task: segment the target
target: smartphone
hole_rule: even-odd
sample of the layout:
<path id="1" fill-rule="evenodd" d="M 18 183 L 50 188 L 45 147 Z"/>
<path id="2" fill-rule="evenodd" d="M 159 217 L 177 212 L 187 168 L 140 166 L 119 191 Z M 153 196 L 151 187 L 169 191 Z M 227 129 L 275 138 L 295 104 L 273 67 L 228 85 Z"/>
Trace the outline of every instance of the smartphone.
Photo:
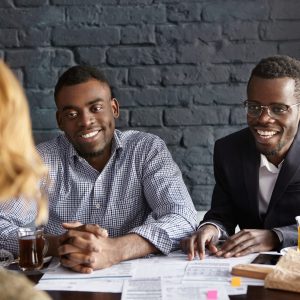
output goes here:
<path id="1" fill-rule="evenodd" d="M 260 254 L 250 263 L 253 264 L 257 264 L 272 265 L 276 265 L 276 264 L 281 257 L 283 255 L 277 254 Z"/>

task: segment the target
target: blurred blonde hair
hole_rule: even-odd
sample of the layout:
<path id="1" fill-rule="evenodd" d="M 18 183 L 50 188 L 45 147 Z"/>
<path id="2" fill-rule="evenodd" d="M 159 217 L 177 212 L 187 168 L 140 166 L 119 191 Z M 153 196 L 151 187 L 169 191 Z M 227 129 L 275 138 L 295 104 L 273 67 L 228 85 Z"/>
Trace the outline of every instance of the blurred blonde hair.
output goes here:
<path id="1" fill-rule="evenodd" d="M 38 214 L 35 223 L 40 224 L 46 222 L 48 215 L 48 204 L 46 198 L 42 195 L 39 184 L 42 178 L 46 178 L 47 170 L 34 146 L 30 116 L 26 97 L 22 88 L 18 81 L 10 69 L 0 59 L 0 167 L 0 201 L 5 201 L 13 197 L 21 196 L 29 200 L 34 198 L 37 202 Z"/>

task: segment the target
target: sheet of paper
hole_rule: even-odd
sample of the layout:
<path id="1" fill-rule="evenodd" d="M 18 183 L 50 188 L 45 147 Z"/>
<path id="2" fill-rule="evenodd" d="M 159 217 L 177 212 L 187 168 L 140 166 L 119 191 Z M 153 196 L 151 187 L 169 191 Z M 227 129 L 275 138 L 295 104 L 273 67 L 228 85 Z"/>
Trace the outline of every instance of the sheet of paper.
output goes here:
<path id="1" fill-rule="evenodd" d="M 264 286 L 264 280 L 253 279 L 244 277 L 240 277 L 241 286 L 231 286 L 231 280 L 232 276 L 228 271 L 229 264 L 221 265 L 223 264 L 209 263 L 193 263 L 187 267 L 185 275 L 183 278 L 182 285 L 190 287 L 203 287 L 203 288 L 208 286 L 212 288 L 217 288 L 224 287 L 228 295 L 233 295 L 246 294 L 248 285 Z"/>
<path id="2" fill-rule="evenodd" d="M 83 274 L 74 272 L 62 267 L 59 267 L 53 270 L 49 267 L 50 271 L 44 274 L 40 280 L 36 287 L 42 290 L 63 290 L 82 291 L 105 292 L 112 292 L 119 293 L 122 291 L 123 285 L 124 280 L 132 277 L 134 272 L 134 267 L 131 261 L 118 264 L 106 269 L 95 271 L 90 274 Z"/>
<path id="3" fill-rule="evenodd" d="M 159 255 L 152 256 L 148 258 L 139 259 L 135 260 L 135 271 L 134 278 L 138 278 L 143 277 L 143 278 L 166 277 L 183 277 L 185 269 L 189 261 L 187 259 L 187 255 L 180 251 L 171 252 L 169 256 Z"/>
<path id="4" fill-rule="evenodd" d="M 124 282 L 121 300 L 160 300 L 162 299 L 161 292 L 161 278 L 159 277 L 160 278 L 155 278 L 133 279 L 127 280 Z"/>
<path id="5" fill-rule="evenodd" d="M 205 259 L 202 261 L 204 262 L 206 261 L 218 263 L 219 262 L 225 262 L 229 264 L 230 266 L 230 271 L 232 267 L 233 266 L 239 264 L 247 264 L 252 262 L 258 255 L 258 253 L 254 253 L 252 254 L 251 254 L 239 257 L 223 258 L 219 258 L 215 256 L 211 255 L 206 255 Z M 199 259 L 197 258 L 193 260 L 195 261 L 199 261 Z"/>
<path id="6" fill-rule="evenodd" d="M 36 286 L 37 289 L 42 290 L 46 290 L 50 291 L 50 290 L 73 291 L 101 292 L 121 293 L 122 291 L 124 280 L 109 280 L 87 279 L 89 280 L 84 279 L 76 280 L 66 279 L 64 280 L 48 280 L 40 281 Z"/>
<path id="7" fill-rule="evenodd" d="M 102 270 L 98 270 L 91 273 L 92 274 L 87 274 L 77 273 L 61 266 L 46 273 L 45 273 L 41 279 L 41 281 L 59 279 L 59 280 L 68 279 L 74 280 L 75 279 L 92 279 L 90 278 L 97 279 L 124 279 L 129 278 L 133 276 L 134 268 L 133 270 L 133 265 L 130 261 L 128 262 L 124 262 Z"/>
<path id="8" fill-rule="evenodd" d="M 191 262 L 187 265 L 183 279 L 185 281 L 193 280 L 194 281 L 205 281 L 214 282 L 219 281 L 224 282 L 228 281 L 228 280 L 230 276 L 230 264 L 225 262 L 226 261 L 220 262 L 211 262 L 207 261 L 203 260 L 205 261 L 193 261 Z"/>
<path id="9" fill-rule="evenodd" d="M 162 300 L 180 300 L 184 299 L 195 300 L 207 300 L 209 293 L 213 293 L 217 295 L 217 300 L 228 300 L 229 298 L 226 289 L 222 286 L 207 286 L 207 284 L 204 286 L 186 286 L 182 284 L 179 280 L 164 279 L 162 282 Z"/>

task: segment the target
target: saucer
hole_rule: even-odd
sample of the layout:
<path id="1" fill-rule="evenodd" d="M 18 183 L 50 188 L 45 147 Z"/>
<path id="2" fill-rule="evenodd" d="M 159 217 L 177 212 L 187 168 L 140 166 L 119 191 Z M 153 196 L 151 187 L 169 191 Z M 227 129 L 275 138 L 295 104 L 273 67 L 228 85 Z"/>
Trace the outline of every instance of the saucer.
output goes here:
<path id="1" fill-rule="evenodd" d="M 288 247 L 281 249 L 280 253 L 283 255 L 284 255 L 289 251 L 287 250 L 292 249 L 297 250 L 297 246 L 290 246 L 292 247 Z"/>
<path id="2" fill-rule="evenodd" d="M 43 262 L 46 263 L 51 261 L 52 257 L 53 256 L 46 256 L 48 257 L 44 257 Z"/>
<path id="3" fill-rule="evenodd" d="M 43 273 L 53 272 L 54 270 L 60 266 L 60 262 L 59 258 L 50 256 L 44 258 L 44 265 L 41 269 L 35 270 L 22 271 L 27 275 L 35 275 Z"/>

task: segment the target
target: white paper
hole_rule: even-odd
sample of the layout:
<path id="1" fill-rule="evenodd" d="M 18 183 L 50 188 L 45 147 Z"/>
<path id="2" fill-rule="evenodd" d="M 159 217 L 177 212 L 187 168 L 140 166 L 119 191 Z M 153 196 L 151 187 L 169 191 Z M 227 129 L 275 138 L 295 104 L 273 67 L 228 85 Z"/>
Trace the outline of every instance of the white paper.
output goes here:
<path id="1" fill-rule="evenodd" d="M 124 280 L 108 280 L 88 279 L 84 279 L 76 280 L 67 279 L 65 280 L 48 280 L 40 281 L 36 286 L 37 289 L 42 290 L 46 290 L 51 291 L 49 290 L 72 291 L 77 291 L 98 292 L 122 293 L 123 284 Z"/>
<path id="2" fill-rule="evenodd" d="M 207 284 L 204 286 L 188 286 L 184 285 L 179 281 L 167 279 L 162 280 L 162 300 L 181 300 L 185 299 L 194 300 L 207 300 L 207 293 L 212 290 L 217 291 L 217 300 L 228 300 L 229 298 L 226 289 L 222 286 L 207 286 Z"/>
<path id="3" fill-rule="evenodd" d="M 184 275 L 185 269 L 189 261 L 187 259 L 187 255 L 180 251 L 176 251 L 167 256 L 161 255 L 152 256 L 148 258 L 139 259 L 135 260 L 135 273 L 134 277 L 137 278 L 143 277 L 141 278 L 167 277 L 178 277 L 182 278 Z"/>
<path id="4" fill-rule="evenodd" d="M 162 299 L 161 294 L 161 278 L 145 278 L 143 279 L 136 279 L 126 280 L 124 283 L 121 300 L 160 300 Z"/>
<path id="5" fill-rule="evenodd" d="M 219 263 L 213 262 L 198 261 L 195 261 L 191 262 L 187 265 L 183 279 L 185 281 L 191 280 L 196 281 L 204 281 L 215 282 L 217 281 L 226 282 L 230 276 L 230 264 L 225 262 L 217 262 Z"/>
<path id="6" fill-rule="evenodd" d="M 77 273 L 61 266 L 44 274 L 40 281 L 59 279 L 59 280 L 70 279 L 74 280 L 75 279 L 92 279 L 90 278 L 97 279 L 124 279 L 132 277 L 133 273 L 133 266 L 131 262 L 122 262 L 122 263 L 115 265 L 105 269 L 94 271 L 89 274 Z"/>
<path id="7" fill-rule="evenodd" d="M 56 268 L 44 274 L 37 286 L 38 289 L 45 290 L 62 290 L 121 293 L 124 290 L 128 291 L 128 287 L 133 293 L 135 284 L 139 282 L 149 282 L 154 279 L 177 283 L 177 293 L 179 296 L 182 291 L 187 292 L 190 288 L 190 294 L 195 293 L 198 295 L 204 288 L 220 289 L 225 288 L 226 294 L 232 295 L 246 293 L 248 284 L 255 285 L 263 285 L 264 280 L 258 280 L 246 278 L 242 278 L 242 283 L 240 287 L 235 288 L 231 286 L 231 276 L 229 271 L 234 264 L 249 263 L 259 254 L 253 254 L 237 258 L 217 258 L 214 256 L 206 256 L 206 260 L 200 260 L 197 258 L 192 261 L 188 261 L 187 255 L 180 251 L 176 251 L 167 256 L 161 255 L 153 255 L 148 258 L 142 258 L 128 261 L 118 264 L 106 269 L 95 271 L 90 274 L 85 274 L 77 273 L 61 267 Z M 169 292 L 173 293 L 174 288 L 170 287 Z M 219 295 L 223 295 L 222 290 Z M 126 288 L 122 287 L 126 284 Z"/>
<path id="8" fill-rule="evenodd" d="M 259 254 L 255 253 L 241 257 L 223 258 L 218 258 L 214 256 L 208 256 L 203 260 L 196 259 L 192 261 L 187 265 L 185 273 L 183 279 L 183 285 L 185 286 L 202 288 L 207 287 L 219 289 L 221 287 L 223 287 L 228 295 L 236 295 L 243 294 L 247 293 L 247 285 L 257 285 L 264 286 L 264 280 L 253 279 L 244 277 L 241 277 L 241 285 L 237 287 L 232 286 L 231 283 L 232 276 L 230 272 L 233 266 L 237 264 L 246 264 L 251 262 Z"/>
<path id="9" fill-rule="evenodd" d="M 112 292 L 119 293 L 122 291 L 123 285 L 124 280 L 132 277 L 134 272 L 133 265 L 130 261 L 128 262 L 124 262 L 102 270 L 97 270 L 90 274 L 77 273 L 62 267 L 59 267 L 55 269 L 50 271 L 43 275 L 36 287 L 41 290 L 65 290 L 80 291 L 103 292 Z"/>

